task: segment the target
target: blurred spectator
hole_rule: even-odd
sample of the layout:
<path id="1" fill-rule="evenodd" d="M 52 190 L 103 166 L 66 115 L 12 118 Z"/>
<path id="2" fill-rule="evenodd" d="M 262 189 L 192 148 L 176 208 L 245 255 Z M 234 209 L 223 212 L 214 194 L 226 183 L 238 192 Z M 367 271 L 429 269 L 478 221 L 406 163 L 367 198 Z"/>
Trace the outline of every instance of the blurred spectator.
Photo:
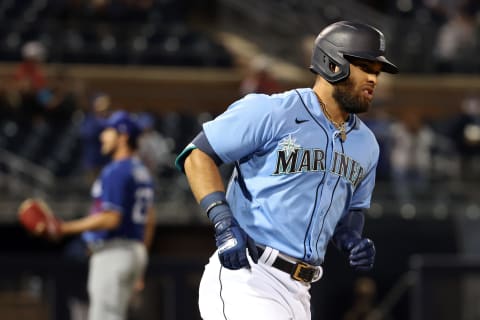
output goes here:
<path id="1" fill-rule="evenodd" d="M 372 278 L 366 277 L 359 277 L 354 283 L 354 299 L 351 308 L 346 312 L 342 318 L 342 320 L 386 320 L 387 318 L 383 316 L 375 309 L 376 301 L 377 289 L 376 284 Z"/>
<path id="2" fill-rule="evenodd" d="M 423 5 L 428 8 L 433 16 L 434 20 L 435 20 L 441 23 L 445 23 L 450 16 L 454 15 L 461 2 L 464 2 L 464 0 L 423 0 Z"/>
<path id="3" fill-rule="evenodd" d="M 419 115 L 410 112 L 406 112 L 401 115 L 400 121 L 392 124 L 391 129 L 392 144 L 390 157 L 391 161 L 392 175 L 395 190 L 397 198 L 401 205 L 411 204 L 416 195 L 426 191 L 428 186 L 432 167 L 432 148 L 434 147 L 435 133 L 424 123 Z"/>
<path id="4" fill-rule="evenodd" d="M 150 171 L 153 177 L 157 178 L 167 167 L 170 167 L 174 160 L 173 150 L 174 142 L 160 134 L 155 128 L 155 119 L 153 115 L 148 113 L 140 113 L 138 116 L 138 122 L 143 131 L 143 132 L 139 139 L 139 146 L 138 150 L 139 156 Z"/>
<path id="5" fill-rule="evenodd" d="M 84 169 L 86 174 L 87 182 L 93 182 L 102 168 L 109 160 L 107 157 L 101 154 L 101 145 L 99 137 L 101 132 L 104 128 L 104 124 L 109 115 L 111 106 L 111 101 L 110 96 L 104 93 L 98 93 L 92 100 L 90 111 L 86 112 L 80 128 L 80 137 L 82 141 L 82 150 Z"/>
<path id="6" fill-rule="evenodd" d="M 478 0 L 423 0 L 423 5 L 429 9 L 435 21 L 440 21 L 443 23 L 456 13 L 458 9 L 462 7 L 468 10 L 473 14 L 478 9 L 479 5 Z"/>
<path id="7" fill-rule="evenodd" d="M 457 118 L 453 120 L 453 126 L 451 135 L 454 141 L 461 158 L 461 164 L 462 178 L 468 180 L 477 179 L 480 175 L 480 170 L 478 164 L 480 156 L 480 97 L 467 97 L 462 104 L 462 113 Z"/>
<path id="8" fill-rule="evenodd" d="M 434 56 L 436 60 L 436 70 L 439 72 L 475 72 L 475 64 L 473 60 L 478 58 L 474 53 L 476 44 L 476 38 L 475 34 L 476 30 L 474 13 L 471 11 L 469 6 L 462 6 L 439 30 L 434 51 Z"/>
<path id="9" fill-rule="evenodd" d="M 267 57 L 263 56 L 258 56 L 253 59 L 251 64 L 249 67 L 248 73 L 241 83 L 240 88 L 240 92 L 241 96 L 251 93 L 258 93 L 271 94 L 281 92 L 282 90 L 280 85 L 275 78 L 271 75 L 270 68 L 271 62 Z"/>
<path id="10" fill-rule="evenodd" d="M 46 86 L 46 77 L 42 65 L 46 57 L 46 50 L 42 43 L 36 41 L 32 41 L 24 44 L 22 48 L 22 54 L 23 62 L 16 68 L 14 75 L 15 80 L 17 81 L 20 88 L 28 90 L 33 90 L 38 91 Z"/>
<path id="11" fill-rule="evenodd" d="M 44 114 L 47 122 L 56 128 L 61 128 L 69 125 L 73 114 L 77 107 L 77 101 L 71 86 L 72 80 L 67 75 L 65 70 L 56 70 L 49 82 L 51 83 L 45 88 L 40 90 L 38 94 L 38 101 L 44 109 Z"/>
<path id="12" fill-rule="evenodd" d="M 377 166 L 376 177 L 377 180 L 382 181 L 390 180 L 391 176 L 391 163 L 390 156 L 392 143 L 391 142 L 391 130 L 392 120 L 389 115 L 385 111 L 381 109 L 381 106 L 376 106 L 370 111 L 368 115 L 362 115 L 362 119 L 367 126 L 371 129 L 375 136 L 379 145 L 380 150 L 380 154 Z"/>
<path id="13" fill-rule="evenodd" d="M 37 96 L 40 91 L 46 87 L 47 82 L 43 64 L 46 58 L 46 49 L 40 42 L 32 41 L 24 44 L 22 48 L 22 56 L 23 60 L 16 68 L 13 75 L 13 85 L 12 90 L 8 93 L 10 94 L 9 101 L 18 107 L 22 119 L 27 121 L 36 120 L 42 113 L 42 108 L 38 101 Z"/>

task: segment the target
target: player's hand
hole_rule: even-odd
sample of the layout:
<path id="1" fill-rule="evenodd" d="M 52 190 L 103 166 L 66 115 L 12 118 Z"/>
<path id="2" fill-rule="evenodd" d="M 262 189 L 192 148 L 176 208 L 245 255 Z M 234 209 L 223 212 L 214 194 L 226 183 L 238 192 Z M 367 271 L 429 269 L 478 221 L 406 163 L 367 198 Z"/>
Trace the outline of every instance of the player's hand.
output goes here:
<path id="1" fill-rule="evenodd" d="M 240 226 L 233 216 L 233 215 L 227 203 L 223 203 L 216 206 L 209 212 L 209 217 L 214 224 L 216 244 L 220 261 L 223 266 L 229 269 L 235 270 L 243 268 L 251 268 L 247 257 L 247 248 L 252 259 L 256 264 L 258 260 L 258 252 L 254 242 Z"/>
<path id="2" fill-rule="evenodd" d="M 216 244 L 218 250 L 219 260 L 223 266 L 229 269 L 235 270 L 243 268 L 250 268 L 250 264 L 247 255 L 247 249 L 254 263 L 258 263 L 258 252 L 254 242 L 240 226 L 234 217 L 232 212 L 225 198 L 225 193 L 221 191 L 216 191 L 204 197 L 200 202 L 201 207 L 205 210 L 209 218 L 214 223 Z"/>
<path id="3" fill-rule="evenodd" d="M 248 249 L 250 256 L 256 264 L 258 260 L 258 252 L 254 242 L 238 224 L 238 222 L 231 216 L 226 216 L 215 223 L 215 235 L 219 258 L 222 265 L 228 269 L 237 270 L 245 267 L 250 269 L 250 265 L 247 256 L 246 250 Z"/>
<path id="4" fill-rule="evenodd" d="M 360 271 L 367 271 L 373 268 L 375 257 L 376 250 L 373 241 L 367 238 L 359 238 L 349 242 L 346 249 L 348 250 L 349 254 L 349 263 L 355 270 Z"/>

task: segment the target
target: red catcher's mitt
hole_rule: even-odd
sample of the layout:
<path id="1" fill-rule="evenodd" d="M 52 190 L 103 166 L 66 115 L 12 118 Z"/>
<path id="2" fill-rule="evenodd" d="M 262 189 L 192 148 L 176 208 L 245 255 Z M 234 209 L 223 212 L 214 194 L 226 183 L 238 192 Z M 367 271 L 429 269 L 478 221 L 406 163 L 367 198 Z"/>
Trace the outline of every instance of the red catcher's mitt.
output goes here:
<path id="1" fill-rule="evenodd" d="M 61 237 L 61 221 L 55 217 L 51 210 L 44 201 L 37 199 L 27 199 L 19 205 L 18 213 L 20 222 L 27 230 L 35 235 L 45 237 L 51 240 L 55 240 Z"/>

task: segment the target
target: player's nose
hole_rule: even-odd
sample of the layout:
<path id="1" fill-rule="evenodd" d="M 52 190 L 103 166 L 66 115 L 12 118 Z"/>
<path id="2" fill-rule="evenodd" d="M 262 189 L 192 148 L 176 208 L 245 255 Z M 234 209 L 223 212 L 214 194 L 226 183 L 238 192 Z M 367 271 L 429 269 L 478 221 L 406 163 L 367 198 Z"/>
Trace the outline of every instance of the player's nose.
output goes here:
<path id="1" fill-rule="evenodd" d="M 373 73 L 368 73 L 367 78 L 368 83 L 372 84 L 375 87 L 377 83 L 378 77 L 378 75 Z"/>

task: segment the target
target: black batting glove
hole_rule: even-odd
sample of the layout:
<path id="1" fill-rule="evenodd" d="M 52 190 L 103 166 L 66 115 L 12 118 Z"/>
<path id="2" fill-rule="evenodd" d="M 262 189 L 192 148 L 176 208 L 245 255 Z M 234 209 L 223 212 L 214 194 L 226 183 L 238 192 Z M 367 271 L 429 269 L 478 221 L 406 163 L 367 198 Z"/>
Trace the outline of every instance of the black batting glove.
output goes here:
<path id="1" fill-rule="evenodd" d="M 224 267 L 234 270 L 251 267 L 247 257 L 247 248 L 250 256 L 256 264 L 258 260 L 258 252 L 255 243 L 241 227 L 235 219 L 225 198 L 225 193 L 217 191 L 210 194 L 203 198 L 200 204 L 207 214 L 210 219 L 214 224 L 216 245 L 218 249 L 219 260 Z"/>
<path id="2" fill-rule="evenodd" d="M 359 238 L 355 239 L 350 239 L 346 245 L 346 249 L 349 254 L 349 258 L 348 256 L 350 266 L 354 268 L 357 271 L 368 271 L 372 269 L 374 264 L 376 251 L 373 241 L 367 238 Z"/>
<path id="3" fill-rule="evenodd" d="M 258 252 L 254 242 L 238 224 L 238 223 L 227 210 L 222 215 L 217 215 L 214 221 L 216 245 L 218 249 L 218 253 L 221 264 L 226 268 L 234 270 L 244 268 L 244 267 L 249 268 L 251 267 L 247 258 L 246 249 L 248 248 L 249 253 L 253 261 L 257 264 L 258 258 Z"/>

